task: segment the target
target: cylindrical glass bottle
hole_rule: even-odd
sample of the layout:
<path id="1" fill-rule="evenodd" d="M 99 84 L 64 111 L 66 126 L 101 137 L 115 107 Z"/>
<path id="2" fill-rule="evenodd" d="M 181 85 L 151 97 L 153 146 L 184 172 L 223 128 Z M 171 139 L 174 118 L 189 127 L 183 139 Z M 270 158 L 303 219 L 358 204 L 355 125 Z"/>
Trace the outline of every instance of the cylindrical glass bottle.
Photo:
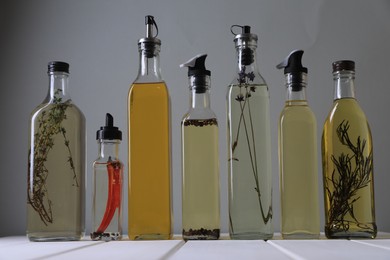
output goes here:
<path id="1" fill-rule="evenodd" d="M 322 152 L 325 207 L 325 233 L 328 238 L 376 238 L 377 228 L 375 219 L 373 164 L 373 148 L 370 128 L 365 115 L 355 98 L 354 80 L 355 76 L 355 63 L 351 61 L 343 61 L 333 62 L 333 74 L 335 86 L 335 94 L 333 106 L 324 124 L 322 139 Z"/>
<path id="2" fill-rule="evenodd" d="M 206 55 L 195 57 L 197 63 L 193 68 L 187 63 L 182 66 L 189 66 L 189 77 L 191 93 L 190 105 L 190 109 L 184 116 L 181 123 L 182 145 L 182 231 L 183 239 L 190 240 L 218 239 L 220 235 L 219 173 L 219 165 L 218 126 L 216 116 L 210 107 L 210 71 L 204 69 L 204 62 Z"/>
<path id="3" fill-rule="evenodd" d="M 112 114 L 106 113 L 106 125 L 98 130 L 96 136 L 99 146 L 99 151 L 98 158 L 94 161 L 93 166 L 94 171 L 93 178 L 93 198 L 92 227 L 93 231 L 90 236 L 94 240 L 103 240 L 107 241 L 114 240 L 118 240 L 122 238 L 122 194 L 123 172 L 123 165 L 119 158 L 119 145 L 122 138 L 122 133 L 114 124 Z"/>
<path id="4" fill-rule="evenodd" d="M 306 88 L 307 68 L 302 66 L 301 61 L 303 51 L 294 51 L 288 56 L 286 64 L 282 65 L 277 65 L 279 69 L 284 68 L 286 79 L 287 94 L 285 106 L 281 113 L 279 123 L 279 156 L 280 178 L 281 214 L 281 234 L 284 239 L 312 239 L 319 238 L 320 230 L 320 223 L 318 193 L 317 138 L 317 130 L 316 119 L 307 102 L 306 95 Z"/>
<path id="5" fill-rule="evenodd" d="M 243 32 L 234 38 L 238 59 L 237 73 L 228 89 L 227 98 L 228 148 L 228 159 L 229 225 L 230 238 L 235 239 L 270 239 L 273 235 L 272 212 L 272 187 L 271 154 L 270 114 L 269 105 L 269 94 L 267 85 L 257 68 L 256 57 L 257 35 L 250 33 L 250 26 L 242 26 Z"/>
<path id="6" fill-rule="evenodd" d="M 85 229 L 84 211 L 85 207 L 85 119 L 83 114 L 72 101 L 69 95 L 68 90 L 69 64 L 64 62 L 55 61 L 48 64 L 49 90 L 46 99 L 32 113 L 30 120 L 30 126 L 27 195 L 27 237 L 32 241 L 78 240 L 84 235 Z"/>
<path id="7" fill-rule="evenodd" d="M 128 125 L 129 171 L 128 212 L 128 235 L 131 240 L 154 239 L 171 239 L 171 179 L 170 102 L 168 89 L 161 76 L 159 60 L 159 56 L 161 41 L 153 36 L 152 27 L 156 25 L 153 16 L 146 16 L 146 37 L 139 40 L 138 44 L 140 59 L 138 76 L 130 88 L 128 96 Z"/>

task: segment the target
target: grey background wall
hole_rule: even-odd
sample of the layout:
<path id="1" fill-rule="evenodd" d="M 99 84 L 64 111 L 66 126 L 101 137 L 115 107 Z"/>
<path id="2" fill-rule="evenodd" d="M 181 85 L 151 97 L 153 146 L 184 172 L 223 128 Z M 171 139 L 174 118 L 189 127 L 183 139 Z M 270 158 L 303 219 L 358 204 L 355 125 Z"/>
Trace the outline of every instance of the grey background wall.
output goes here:
<path id="1" fill-rule="evenodd" d="M 87 117 L 87 162 L 88 166 L 87 213 L 87 232 L 90 232 L 91 189 L 92 163 L 97 155 L 95 132 L 104 122 L 104 116 L 107 111 L 113 114 L 120 129 L 126 134 L 127 98 L 129 86 L 136 76 L 138 68 L 137 40 L 144 35 L 144 16 L 148 14 L 154 15 L 160 30 L 159 37 L 162 41 L 161 62 L 163 76 L 168 84 L 172 101 L 173 191 L 174 233 L 180 233 L 181 221 L 180 121 L 188 106 L 188 93 L 186 72 L 178 65 L 199 53 L 208 53 L 207 67 L 212 71 L 212 107 L 218 116 L 220 128 L 220 163 L 222 232 L 228 232 L 227 217 L 226 126 L 225 100 L 227 87 L 235 73 L 235 51 L 230 26 L 234 24 L 248 24 L 259 37 L 258 62 L 261 72 L 269 86 L 271 100 L 274 222 L 275 231 L 279 231 L 280 210 L 279 195 L 279 173 L 277 153 L 277 123 L 285 99 L 284 77 L 275 67 L 292 49 L 305 49 L 303 61 L 309 70 L 308 100 L 317 118 L 319 144 L 324 121 L 331 106 L 333 97 L 333 84 L 330 64 L 337 59 L 352 59 L 356 61 L 357 97 L 370 122 L 374 140 L 375 186 L 377 223 L 380 231 L 390 231 L 390 210 L 388 206 L 390 176 L 388 171 L 390 138 L 390 125 L 388 120 L 390 88 L 389 82 L 390 64 L 390 1 L 382 0 L 367 1 L 361 0 L 329 1 L 313 0 L 261 0 L 218 1 L 200 0 L 132 1 L 74 0 L 66 1 L 52 0 L 42 1 L 0 0 L 0 116 L 1 120 L 0 135 L 2 140 L 0 148 L 0 236 L 24 234 L 26 226 L 26 186 L 28 139 L 28 121 L 30 113 L 45 97 L 48 85 L 46 70 L 47 62 L 51 60 L 64 60 L 71 64 L 70 94 Z M 321 219 L 323 227 L 324 221 L 321 166 L 319 163 Z M 127 164 L 127 139 L 125 135 L 121 148 L 121 158 Z M 127 194 L 124 195 L 124 229 L 127 233 Z"/>

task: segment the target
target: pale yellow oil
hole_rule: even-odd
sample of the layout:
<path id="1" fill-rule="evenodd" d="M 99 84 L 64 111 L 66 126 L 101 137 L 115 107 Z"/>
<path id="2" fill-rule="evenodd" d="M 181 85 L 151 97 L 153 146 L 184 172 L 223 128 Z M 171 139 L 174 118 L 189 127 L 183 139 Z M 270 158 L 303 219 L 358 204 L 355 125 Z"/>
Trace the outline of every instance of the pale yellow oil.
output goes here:
<path id="1" fill-rule="evenodd" d="M 335 101 L 331 110 L 325 122 L 323 131 L 322 142 L 323 175 L 324 181 L 325 209 L 326 216 L 325 223 L 325 231 L 328 238 L 364 237 L 369 238 L 375 238 L 377 231 L 375 220 L 374 191 L 374 185 L 373 172 L 370 173 L 368 186 L 358 189 L 348 202 L 353 206 L 353 216 L 348 212 L 343 219 L 348 226 L 343 228 L 340 224 L 330 219 L 331 211 L 336 209 L 331 207 L 329 194 L 334 192 L 335 188 L 331 180 L 338 180 L 340 176 L 332 160 L 332 154 L 336 159 L 342 154 L 353 157 L 352 151 L 346 146 L 341 143 L 336 132 L 337 127 L 344 121 L 349 123 L 348 136 L 355 147 L 359 136 L 361 141 L 365 141 L 363 156 L 367 158 L 373 149 L 370 129 L 365 115 L 355 99 L 351 98 L 344 98 Z M 351 169 L 356 168 L 355 160 L 351 160 Z"/>
<path id="2" fill-rule="evenodd" d="M 136 83 L 131 86 L 128 97 L 128 122 L 129 159 L 128 222 L 128 235 L 131 240 L 142 239 L 171 239 L 171 178 L 170 173 L 171 169 L 170 144 L 170 107 L 168 90 L 164 82 L 157 83 Z"/>
<path id="3" fill-rule="evenodd" d="M 182 150 L 183 154 L 182 158 L 183 162 L 182 211 L 182 217 L 183 239 L 215 239 L 219 238 L 220 220 L 219 189 L 219 170 L 218 135 L 218 127 L 216 122 L 208 125 L 200 126 L 196 126 L 188 121 L 201 121 L 196 119 L 187 121 L 185 119 L 182 123 Z M 200 235 L 183 235 L 191 231 L 198 231 L 204 229 L 206 234 Z"/>
<path id="4" fill-rule="evenodd" d="M 283 238 L 292 238 L 296 239 L 311 238 L 318 238 L 320 230 L 319 203 L 318 198 L 318 180 L 316 120 L 314 114 L 308 106 L 306 101 L 287 101 L 280 117 L 279 134 L 279 151 L 280 173 L 281 209 L 281 231 Z"/>
<path id="5" fill-rule="evenodd" d="M 84 236 L 85 228 L 84 220 L 85 216 L 84 213 L 85 207 L 84 203 L 85 183 L 85 152 L 84 148 L 85 140 L 85 121 L 84 117 L 78 108 L 71 104 L 66 109 L 66 118 L 60 124 L 65 130 L 66 141 L 61 132 L 52 136 L 53 144 L 48 153 L 44 163 L 47 174 L 43 185 L 46 192 L 42 195 L 33 188 L 40 179 L 35 174 L 42 174 L 35 171 L 34 167 L 38 162 L 34 156 L 34 149 L 42 149 L 47 147 L 36 145 L 34 148 L 35 138 L 44 134 L 39 129 L 39 122 L 43 117 L 46 125 L 43 129 L 48 129 L 53 126 L 48 116 L 57 104 L 47 104 L 38 108 L 33 114 L 31 121 L 31 133 L 30 140 L 32 149 L 30 150 L 29 177 L 28 193 L 31 200 L 36 200 L 38 196 L 43 196 L 43 203 L 41 210 L 48 213 L 52 218 L 51 222 L 45 222 L 37 210 L 35 210 L 28 202 L 27 209 L 27 236 L 32 241 L 71 240 L 79 240 Z M 69 162 L 69 157 L 72 157 L 74 169 L 73 171 Z M 69 143 L 69 150 L 65 144 L 67 140 Z"/>

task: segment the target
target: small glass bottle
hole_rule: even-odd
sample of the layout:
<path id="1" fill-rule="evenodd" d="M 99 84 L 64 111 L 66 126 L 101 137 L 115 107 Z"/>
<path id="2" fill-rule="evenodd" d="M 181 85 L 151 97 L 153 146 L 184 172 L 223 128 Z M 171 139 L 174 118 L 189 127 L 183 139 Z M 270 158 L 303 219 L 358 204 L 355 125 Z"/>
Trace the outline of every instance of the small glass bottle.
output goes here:
<path id="1" fill-rule="evenodd" d="M 184 240 L 211 240 L 218 239 L 220 235 L 219 169 L 218 125 L 216 116 L 210 107 L 210 71 L 205 69 L 205 60 L 207 55 L 198 55 L 180 66 L 189 68 L 188 74 L 191 93 L 190 100 L 190 107 L 188 111 L 184 116 L 181 123 L 182 144 L 182 235 Z"/>
<path id="2" fill-rule="evenodd" d="M 333 75 L 335 87 L 333 106 L 330 111 L 324 125 L 322 139 L 322 155 L 325 208 L 325 233 L 328 238 L 375 238 L 377 233 L 375 217 L 373 162 L 373 146 L 370 128 L 366 116 L 356 100 L 354 83 L 355 75 L 355 62 L 348 60 L 341 60 L 333 63 Z"/>
<path id="3" fill-rule="evenodd" d="M 170 100 L 167 86 L 161 77 L 159 56 L 161 41 L 157 38 L 153 34 L 153 28 L 157 26 L 153 16 L 146 16 L 146 37 L 138 40 L 139 57 L 140 61 L 138 74 L 129 91 L 128 98 L 128 128 L 129 168 L 128 217 L 128 233 L 130 240 L 157 239 L 170 239 L 172 235 L 171 188 L 171 159 Z"/>
<path id="4" fill-rule="evenodd" d="M 93 166 L 94 171 L 93 178 L 93 198 L 92 227 L 93 231 L 90 236 L 92 240 L 103 240 L 107 241 L 114 240 L 118 240 L 122 238 L 122 194 L 123 172 L 123 165 L 119 158 L 119 145 L 122 138 L 122 132 L 116 127 L 114 127 L 114 120 L 111 114 L 106 113 L 106 124 L 97 131 L 96 136 L 99 146 L 99 153 L 98 158 L 94 161 Z"/>
<path id="5" fill-rule="evenodd" d="M 237 55 L 237 71 L 232 82 L 228 87 L 227 100 L 228 148 L 228 182 L 229 220 L 229 231 L 231 239 L 269 239 L 273 237 L 272 208 L 272 183 L 271 160 L 271 141 L 269 97 L 268 86 L 258 71 L 256 59 L 257 35 L 251 33 L 250 26 L 232 25 L 231 32 L 236 35 L 234 39 Z M 236 34 L 232 31 L 235 27 L 242 28 L 242 33 Z"/>
<path id="6" fill-rule="evenodd" d="M 84 212 L 85 208 L 85 119 L 83 114 L 70 98 L 68 91 L 69 63 L 54 61 L 48 63 L 49 89 L 46 99 L 31 113 L 30 124 L 27 193 L 27 235 L 30 241 L 80 240 L 84 236 L 85 228 Z"/>
<path id="7" fill-rule="evenodd" d="M 280 178 L 281 216 L 281 234 L 284 239 L 318 239 L 320 232 L 320 223 L 318 193 L 317 138 L 317 126 L 314 114 L 308 105 L 306 97 L 307 75 L 307 68 L 303 67 L 301 62 L 303 50 L 297 50 L 290 53 L 283 63 L 277 66 L 278 70 L 284 68 L 284 73 L 286 77 L 286 83 L 287 93 L 285 106 L 281 113 L 279 123 L 279 156 Z"/>

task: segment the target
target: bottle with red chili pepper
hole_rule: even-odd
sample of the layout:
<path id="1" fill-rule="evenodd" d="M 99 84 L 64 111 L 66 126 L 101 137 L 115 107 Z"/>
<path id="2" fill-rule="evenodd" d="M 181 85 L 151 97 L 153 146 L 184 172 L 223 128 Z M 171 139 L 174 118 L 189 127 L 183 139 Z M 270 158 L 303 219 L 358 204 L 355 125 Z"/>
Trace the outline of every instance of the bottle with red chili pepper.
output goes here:
<path id="1" fill-rule="evenodd" d="M 113 123 L 114 120 L 112 114 L 106 113 L 106 125 L 101 127 L 97 132 L 96 136 L 99 146 L 99 153 L 98 158 L 94 161 L 93 166 L 94 171 L 93 178 L 93 201 L 92 224 L 92 231 L 90 235 L 92 240 L 118 240 L 122 238 L 122 228 L 121 224 L 122 216 L 122 193 L 123 171 L 123 163 L 118 159 L 119 149 L 119 145 L 122 139 L 122 133 Z"/>

